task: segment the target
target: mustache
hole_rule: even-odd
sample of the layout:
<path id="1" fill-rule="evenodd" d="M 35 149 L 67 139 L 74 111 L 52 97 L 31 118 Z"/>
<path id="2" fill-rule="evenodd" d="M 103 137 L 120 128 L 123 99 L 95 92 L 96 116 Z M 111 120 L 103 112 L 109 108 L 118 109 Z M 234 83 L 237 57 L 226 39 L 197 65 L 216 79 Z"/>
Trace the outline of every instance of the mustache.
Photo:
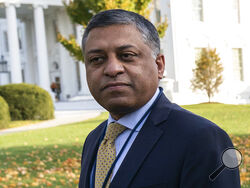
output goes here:
<path id="1" fill-rule="evenodd" d="M 101 91 L 102 91 L 109 87 L 120 86 L 131 86 L 133 85 L 129 82 L 119 81 L 111 81 L 106 83 L 102 86 L 101 87 Z"/>

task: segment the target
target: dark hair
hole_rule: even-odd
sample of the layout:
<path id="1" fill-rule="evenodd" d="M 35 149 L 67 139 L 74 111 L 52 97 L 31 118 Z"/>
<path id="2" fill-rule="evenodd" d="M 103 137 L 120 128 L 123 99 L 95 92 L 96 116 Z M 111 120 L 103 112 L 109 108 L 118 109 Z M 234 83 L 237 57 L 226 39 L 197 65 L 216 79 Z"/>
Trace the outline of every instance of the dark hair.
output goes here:
<path id="1" fill-rule="evenodd" d="M 160 41 L 158 33 L 156 29 L 153 24 L 142 16 L 138 14 L 133 12 L 120 9 L 113 9 L 105 11 L 99 13 L 92 17 L 84 32 L 84 34 L 82 40 L 82 48 L 84 53 L 85 48 L 85 44 L 89 33 L 93 28 L 109 26 L 110 25 L 121 24 L 130 25 L 134 25 L 142 35 L 143 39 L 144 39 L 146 44 L 151 48 L 154 56 L 156 57 L 160 52 Z"/>

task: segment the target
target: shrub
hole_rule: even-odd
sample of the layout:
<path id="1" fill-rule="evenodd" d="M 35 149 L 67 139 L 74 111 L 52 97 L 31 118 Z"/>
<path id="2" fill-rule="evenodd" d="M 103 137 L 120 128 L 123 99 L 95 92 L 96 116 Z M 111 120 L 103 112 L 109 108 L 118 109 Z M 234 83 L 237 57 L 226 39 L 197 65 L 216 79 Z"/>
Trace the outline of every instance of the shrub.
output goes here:
<path id="1" fill-rule="evenodd" d="M 7 128 L 9 124 L 10 120 L 9 107 L 5 100 L 0 96 L 0 129 L 5 128 Z"/>
<path id="2" fill-rule="evenodd" d="M 35 85 L 27 84 L 23 83 L 21 84 L 12 84 L 1 86 L 0 87 L 0 96 L 2 96 L 8 104 L 9 105 L 10 115 L 12 120 L 42 120 L 53 119 L 54 117 L 54 109 L 53 102 L 49 93 L 45 90 Z"/>

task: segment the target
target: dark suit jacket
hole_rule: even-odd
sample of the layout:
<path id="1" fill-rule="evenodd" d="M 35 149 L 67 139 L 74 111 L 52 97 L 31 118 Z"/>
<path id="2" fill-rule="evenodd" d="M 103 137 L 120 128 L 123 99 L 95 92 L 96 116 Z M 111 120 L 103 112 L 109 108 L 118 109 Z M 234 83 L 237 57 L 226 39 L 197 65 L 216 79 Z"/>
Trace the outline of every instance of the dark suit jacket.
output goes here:
<path id="1" fill-rule="evenodd" d="M 159 100 L 153 108 L 151 113 L 139 133 L 126 156 L 114 178 L 110 185 L 110 188 L 166 188 L 240 188 L 239 169 L 233 170 L 225 169 L 213 182 L 209 180 L 209 175 L 222 164 L 220 159 L 222 154 L 225 149 L 232 146 L 231 140 L 225 132 L 216 125 L 208 120 L 183 109 L 177 105 L 172 103 L 162 94 Z M 82 155 L 82 166 L 79 185 L 80 188 L 89 188 L 90 173 L 98 148 L 99 139 L 107 122 L 105 121 L 89 134 L 84 145 Z"/>

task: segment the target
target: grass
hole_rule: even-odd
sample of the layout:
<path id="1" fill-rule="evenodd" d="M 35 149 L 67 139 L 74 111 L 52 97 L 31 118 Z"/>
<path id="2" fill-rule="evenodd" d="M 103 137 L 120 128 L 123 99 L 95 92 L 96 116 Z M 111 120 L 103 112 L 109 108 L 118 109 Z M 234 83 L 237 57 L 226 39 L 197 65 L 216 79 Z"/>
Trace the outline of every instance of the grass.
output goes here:
<path id="1" fill-rule="evenodd" d="M 77 187 L 80 171 L 80 164 L 82 145 L 89 132 L 96 127 L 99 123 L 107 118 L 107 113 L 103 113 L 101 116 L 88 120 L 84 122 L 65 125 L 58 127 L 9 134 L 0 136 L 0 187 L 6 188 L 17 187 L 55 187 L 62 188 Z M 229 133 L 236 147 L 240 149 L 243 154 L 244 159 L 240 169 L 241 173 L 241 181 L 243 185 L 242 188 L 250 188 L 250 175 L 249 171 L 250 153 L 249 143 L 250 138 L 249 127 L 249 119 L 246 114 L 250 114 L 250 105 L 241 105 L 203 104 L 198 105 L 182 106 L 185 108 L 206 117 L 219 125 Z"/>
<path id="2" fill-rule="evenodd" d="M 25 126 L 38 123 L 42 122 L 44 120 L 14 120 L 16 121 L 12 121 L 7 125 L 9 126 L 2 128 L 1 126 L 0 129 L 1 130 L 10 128 L 19 127 Z"/>
<path id="3" fill-rule="evenodd" d="M 26 120 L 22 121 L 16 120 L 18 121 L 11 121 L 8 127 L 11 128 L 24 126 L 38 123 L 42 122 L 42 120 Z"/>
<path id="4" fill-rule="evenodd" d="M 204 117 L 212 121 L 224 129 L 228 134 L 239 135 L 250 135 L 250 105 L 239 105 L 217 104 L 198 104 L 196 105 L 186 105 L 182 107 L 186 109 Z"/>
<path id="5" fill-rule="evenodd" d="M 71 187 L 77 187 L 80 171 L 80 164 L 82 145 L 89 132 L 93 129 L 101 122 L 107 118 L 107 112 L 98 117 L 81 123 L 77 123 L 50 128 L 9 134 L 0 136 L 0 187 L 6 188 L 27 187 Z"/>

